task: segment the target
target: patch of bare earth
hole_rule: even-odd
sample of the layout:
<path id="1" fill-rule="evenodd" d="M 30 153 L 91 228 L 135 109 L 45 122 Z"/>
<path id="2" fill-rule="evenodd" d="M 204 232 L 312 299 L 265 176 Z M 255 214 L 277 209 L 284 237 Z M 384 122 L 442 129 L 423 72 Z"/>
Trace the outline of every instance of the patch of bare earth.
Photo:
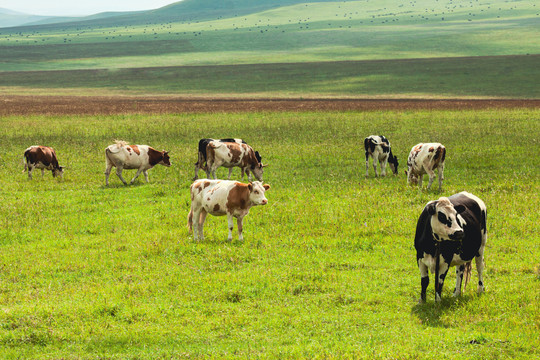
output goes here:
<path id="1" fill-rule="evenodd" d="M 314 111 L 362 111 L 385 110 L 446 109 L 466 110 L 473 109 L 498 108 L 540 108 L 540 99 L 525 100 L 513 99 L 332 99 L 296 99 L 292 98 L 284 99 L 275 98 L 259 99 L 193 98 L 163 97 L 75 96 L 50 96 L 0 95 L 0 116 L 41 114 L 46 115 L 69 115 L 128 114 L 185 113 L 237 112 Z"/>

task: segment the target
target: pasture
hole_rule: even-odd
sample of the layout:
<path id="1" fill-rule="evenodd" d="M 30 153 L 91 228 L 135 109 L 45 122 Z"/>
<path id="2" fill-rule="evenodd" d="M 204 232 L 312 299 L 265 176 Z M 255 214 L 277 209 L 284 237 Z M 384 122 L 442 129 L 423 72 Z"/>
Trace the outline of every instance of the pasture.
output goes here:
<path id="1" fill-rule="evenodd" d="M 456 359 L 481 358 L 532 358 L 540 356 L 540 250 L 538 214 L 540 188 L 538 107 L 476 110 L 378 110 L 366 111 L 209 113 L 94 115 L 13 115 L 0 118 L 0 191 L 3 199 L 0 209 L 0 355 L 5 358 L 231 358 L 236 357 L 410 359 L 444 357 Z M 458 299 L 450 298 L 455 274 L 449 272 L 441 304 L 435 304 L 432 280 L 426 304 L 418 305 L 420 282 L 413 245 L 416 220 L 427 201 L 465 190 L 482 198 L 488 207 L 488 241 L 486 249 L 485 295 L 475 294 L 475 269 L 468 290 Z M 189 209 L 189 193 L 198 139 L 206 137 L 241 137 L 260 152 L 267 167 L 263 179 L 273 187 L 266 193 L 270 204 L 253 208 L 244 221 L 244 242 L 227 242 L 226 218 L 207 217 L 204 242 L 196 243 L 187 231 L 186 220 Z M 141 176 L 134 186 L 125 186 L 112 174 L 110 187 L 104 187 L 104 150 L 115 138 L 170 151 L 173 166 L 152 168 L 148 185 Z M 448 148 L 443 194 L 408 187 L 403 172 L 410 147 L 421 141 L 441 141 Z M 371 134 L 386 134 L 400 162 L 400 176 L 381 179 L 365 178 L 364 137 Z M 23 174 L 22 153 L 27 146 L 39 143 L 55 147 L 60 163 L 68 167 L 63 182 L 36 173 L 32 182 Z M 125 170 L 126 179 L 134 174 Z"/>

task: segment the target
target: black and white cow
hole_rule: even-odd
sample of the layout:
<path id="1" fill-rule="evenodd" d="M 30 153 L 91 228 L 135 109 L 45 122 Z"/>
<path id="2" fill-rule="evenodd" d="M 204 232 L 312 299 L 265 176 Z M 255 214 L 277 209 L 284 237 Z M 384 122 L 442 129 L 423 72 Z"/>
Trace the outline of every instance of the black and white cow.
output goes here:
<path id="1" fill-rule="evenodd" d="M 204 138 L 199 141 L 198 146 L 198 158 L 195 164 L 195 172 L 193 180 L 194 181 L 198 179 L 198 173 L 200 169 L 204 170 L 207 174 L 207 178 L 210 178 L 210 174 L 208 170 L 207 159 L 207 147 L 209 143 L 214 141 L 216 142 L 227 143 L 248 144 L 244 140 L 237 138 L 230 138 L 218 139 Z M 229 174 L 228 178 L 230 179 L 232 171 L 232 168 L 229 168 Z"/>
<path id="2" fill-rule="evenodd" d="M 484 202 L 477 197 L 467 192 L 463 192 L 447 197 L 442 197 L 435 201 L 430 201 L 423 210 L 417 223 L 415 241 L 416 256 L 421 276 L 421 301 L 426 302 L 426 292 L 429 282 L 429 271 L 435 274 L 435 301 L 440 301 L 444 281 L 450 267 L 456 265 L 456 284 L 453 295 L 459 297 L 464 273 L 465 273 L 465 288 L 471 273 L 471 261 L 475 259 L 478 276 L 478 292 L 484 292 L 483 274 L 484 262 L 484 252 L 487 236 L 486 221 L 487 211 Z"/>
<path id="3" fill-rule="evenodd" d="M 366 162 L 366 177 L 368 176 L 369 164 L 369 158 L 373 158 L 373 166 L 376 178 L 378 176 L 377 169 L 377 162 L 379 162 L 381 167 L 381 176 L 386 176 L 386 165 L 389 164 L 394 175 L 398 175 L 398 162 L 397 157 L 392 154 L 391 147 L 388 139 L 381 135 L 381 136 L 372 135 L 365 138 L 364 143 Z"/>

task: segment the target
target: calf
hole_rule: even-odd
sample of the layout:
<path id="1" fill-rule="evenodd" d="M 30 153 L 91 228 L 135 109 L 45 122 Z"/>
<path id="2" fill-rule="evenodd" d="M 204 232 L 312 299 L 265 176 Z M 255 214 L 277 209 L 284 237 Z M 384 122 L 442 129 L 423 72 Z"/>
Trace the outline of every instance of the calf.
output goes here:
<path id="1" fill-rule="evenodd" d="M 232 241 L 233 217 L 237 218 L 237 223 L 239 236 L 239 240 L 243 242 L 243 218 L 248 214 L 251 207 L 258 205 L 266 205 L 268 201 L 265 196 L 265 192 L 270 188 L 270 185 L 257 182 L 246 184 L 234 181 L 222 180 L 212 180 L 202 179 L 194 182 L 190 187 L 191 195 L 191 209 L 188 216 L 188 226 L 189 230 L 194 230 L 194 239 L 204 239 L 203 231 L 203 227 L 207 214 L 218 216 L 227 215 L 229 233 L 228 234 L 228 241 Z M 193 219 L 195 219 L 195 226 L 193 226 Z"/>
<path id="2" fill-rule="evenodd" d="M 376 178 L 378 176 L 377 169 L 377 160 L 380 164 L 381 168 L 381 176 L 386 176 L 386 167 L 387 163 L 390 164 L 390 167 L 395 176 L 398 172 L 398 162 L 397 157 L 392 154 L 390 143 L 384 136 L 372 135 L 364 139 L 364 143 L 366 162 L 366 177 L 368 176 L 369 164 L 369 158 L 373 158 L 373 166 Z"/>
<path id="3" fill-rule="evenodd" d="M 435 301 L 440 301 L 444 281 L 450 266 L 456 266 L 456 284 L 453 295 L 459 297 L 464 273 L 465 273 L 465 288 L 470 277 L 472 259 L 475 259 L 478 276 L 478 292 L 484 292 L 483 274 L 484 262 L 484 252 L 487 236 L 486 222 L 487 212 L 484 202 L 476 196 L 466 192 L 462 192 L 446 198 L 442 197 L 435 201 L 429 202 L 423 210 L 417 223 L 415 241 L 416 256 L 421 276 L 421 301 L 426 302 L 426 292 L 429 282 L 429 271 L 435 274 Z"/>
<path id="4" fill-rule="evenodd" d="M 262 159 L 258 152 L 253 150 L 252 147 L 244 143 L 225 143 L 218 141 L 210 141 L 207 146 L 206 150 L 207 154 L 207 161 L 208 171 L 211 175 L 213 179 L 216 179 L 216 169 L 221 166 L 231 169 L 234 167 L 240 167 L 242 171 L 242 180 L 245 172 L 247 173 L 249 182 L 252 180 L 251 174 L 252 172 L 259 181 L 263 181 L 263 173 L 265 165 L 262 164 Z M 229 178 L 230 180 L 231 171 L 229 170 Z"/>
<path id="5" fill-rule="evenodd" d="M 51 170 L 53 177 L 57 176 L 61 178 L 63 177 L 64 169 L 63 167 L 59 165 L 55 151 L 53 148 L 45 146 L 31 146 L 24 151 L 25 167 L 23 171 L 28 171 L 28 175 L 29 179 L 32 179 L 32 172 L 34 168 L 41 169 L 42 177 L 44 177 L 44 169 Z"/>
<path id="6" fill-rule="evenodd" d="M 160 164 L 168 167 L 171 166 L 170 159 L 167 151 L 158 151 L 147 145 L 129 145 L 123 141 L 116 141 L 116 143 L 105 148 L 106 160 L 105 180 L 108 187 L 109 183 L 109 177 L 112 167 L 116 167 L 116 173 L 120 180 L 127 186 L 127 183 L 122 176 L 122 169 L 135 169 L 139 170 L 131 181 L 132 185 L 141 172 L 144 174 L 146 182 L 148 182 L 148 175 L 147 171 L 156 165 Z"/>
<path id="7" fill-rule="evenodd" d="M 246 142 L 241 139 L 234 138 L 219 139 L 219 140 L 207 138 L 199 140 L 198 149 L 198 159 L 195 165 L 195 175 L 193 181 L 198 180 L 198 173 L 201 168 L 206 172 L 208 178 L 210 178 L 210 174 L 208 170 L 207 161 L 207 146 L 211 141 L 215 141 L 225 143 L 231 143 L 246 144 Z M 229 170 L 229 174 L 228 178 L 230 179 L 232 171 L 232 166 Z"/>
<path id="8" fill-rule="evenodd" d="M 419 143 L 412 148 L 407 161 L 408 170 L 405 171 L 409 183 L 417 184 L 421 190 L 423 177 L 426 172 L 429 176 L 429 183 L 427 189 L 429 190 L 435 178 L 435 174 L 434 170 L 437 169 L 438 173 L 439 191 L 442 191 L 442 184 L 444 168 L 444 164 L 446 155 L 446 149 L 441 143 Z"/>

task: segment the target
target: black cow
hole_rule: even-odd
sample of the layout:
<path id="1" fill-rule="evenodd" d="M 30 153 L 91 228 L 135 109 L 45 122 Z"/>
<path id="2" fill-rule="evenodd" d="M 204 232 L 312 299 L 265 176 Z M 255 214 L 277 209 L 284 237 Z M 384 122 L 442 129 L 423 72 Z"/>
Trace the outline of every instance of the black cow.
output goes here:
<path id="1" fill-rule="evenodd" d="M 365 138 L 364 143 L 366 162 L 366 177 L 368 176 L 369 164 L 369 158 L 373 158 L 373 167 L 375 172 L 375 176 L 378 176 L 377 171 L 377 162 L 379 162 L 381 166 L 381 176 L 386 176 L 386 166 L 388 162 L 392 171 L 396 176 L 398 172 L 398 162 L 397 157 L 392 154 L 390 143 L 384 136 L 371 135 L 371 136 Z"/>
<path id="2" fill-rule="evenodd" d="M 487 213 L 485 204 L 481 199 L 467 192 L 463 192 L 447 197 L 442 197 L 436 201 L 432 201 L 427 204 L 420 216 L 417 225 L 414 245 L 417 253 L 417 262 L 421 276 L 421 301 L 426 302 L 426 292 L 429 282 L 429 271 L 435 274 L 435 301 L 440 301 L 444 281 L 450 266 L 456 266 L 456 285 L 453 295 L 459 297 L 464 273 L 465 273 L 465 288 L 471 273 L 471 260 L 475 258 L 478 275 L 478 292 L 484 292 L 483 274 L 484 262 L 484 251 L 487 237 L 486 220 Z"/>
<path id="3" fill-rule="evenodd" d="M 207 177 L 210 178 L 209 170 L 207 164 L 207 148 L 208 144 L 212 141 L 217 141 L 225 143 L 231 143 L 246 144 L 246 142 L 241 139 L 234 138 L 216 139 L 207 138 L 199 140 L 198 149 L 198 159 L 195 165 L 195 175 L 193 181 L 198 179 L 198 175 L 199 169 L 203 169 L 207 173 Z M 229 179 L 232 171 L 232 167 L 229 171 Z"/>

